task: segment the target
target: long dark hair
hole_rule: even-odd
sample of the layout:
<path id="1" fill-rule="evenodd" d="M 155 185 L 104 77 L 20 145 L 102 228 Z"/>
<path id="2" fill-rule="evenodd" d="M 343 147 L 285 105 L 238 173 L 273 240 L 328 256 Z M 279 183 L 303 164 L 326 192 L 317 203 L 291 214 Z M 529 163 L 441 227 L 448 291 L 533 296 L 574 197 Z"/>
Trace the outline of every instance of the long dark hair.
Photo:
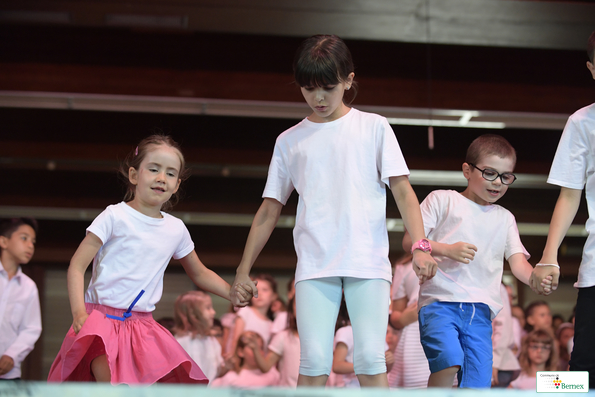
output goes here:
<path id="1" fill-rule="evenodd" d="M 305 40 L 298 49 L 295 56 L 293 66 L 295 81 L 300 87 L 318 87 L 333 86 L 338 84 L 347 80 L 349 76 L 355 69 L 350 51 L 342 39 L 335 35 L 315 35 Z M 351 86 L 351 98 L 345 103 L 351 103 L 357 94 L 357 86 L 354 80 Z"/>

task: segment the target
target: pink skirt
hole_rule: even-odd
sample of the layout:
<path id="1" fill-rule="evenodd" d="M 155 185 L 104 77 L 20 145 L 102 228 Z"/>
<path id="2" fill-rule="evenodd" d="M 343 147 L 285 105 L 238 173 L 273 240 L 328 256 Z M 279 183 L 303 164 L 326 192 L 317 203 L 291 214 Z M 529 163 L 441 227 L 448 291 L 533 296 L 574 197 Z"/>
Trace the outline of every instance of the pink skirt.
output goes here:
<path id="1" fill-rule="evenodd" d="M 76 335 L 71 327 L 66 336 L 59 352 L 51 367 L 48 378 L 48 382 L 81 381 L 95 381 L 90 365 L 92 360 L 105 353 L 110 368 L 112 384 L 152 384 L 156 382 L 181 383 L 200 383 L 207 384 L 208 380 L 202 371 L 173 337 L 170 332 L 156 322 L 150 313 L 132 311 L 130 317 L 123 321 L 107 318 L 106 314 L 122 316 L 125 310 L 96 304 L 85 303 L 86 309 L 90 314 L 80 332 Z"/>

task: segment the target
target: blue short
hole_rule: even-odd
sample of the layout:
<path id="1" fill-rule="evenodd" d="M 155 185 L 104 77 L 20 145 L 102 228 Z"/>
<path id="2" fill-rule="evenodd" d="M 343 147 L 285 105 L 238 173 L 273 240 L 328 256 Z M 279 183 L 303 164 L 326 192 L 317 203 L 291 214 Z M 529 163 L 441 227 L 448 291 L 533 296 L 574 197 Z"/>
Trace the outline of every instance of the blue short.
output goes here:
<path id="1" fill-rule="evenodd" d="M 422 307 L 419 313 L 419 321 L 421 342 L 429 363 L 430 371 L 434 373 L 453 366 L 460 366 L 458 377 L 459 387 L 466 388 L 489 388 L 491 384 L 493 356 L 492 349 L 492 326 L 490 310 L 486 304 L 480 303 L 435 302 L 429 305 Z"/>

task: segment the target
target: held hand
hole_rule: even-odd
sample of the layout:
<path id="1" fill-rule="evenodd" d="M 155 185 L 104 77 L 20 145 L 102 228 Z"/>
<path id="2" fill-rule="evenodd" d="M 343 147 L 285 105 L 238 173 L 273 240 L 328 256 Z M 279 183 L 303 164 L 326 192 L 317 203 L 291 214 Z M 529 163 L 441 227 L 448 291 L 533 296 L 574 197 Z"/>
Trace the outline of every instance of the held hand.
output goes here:
<path id="1" fill-rule="evenodd" d="M 81 315 L 75 318 L 74 318 L 72 326 L 74 332 L 77 334 L 79 333 L 87 319 L 89 315 L 85 313 Z"/>
<path id="2" fill-rule="evenodd" d="M 249 302 L 252 296 L 254 297 L 258 297 L 257 282 L 251 280 L 247 274 L 241 274 L 237 274 L 233 284 L 232 285 L 230 291 L 230 300 L 234 306 L 246 306 Z"/>
<path id="3" fill-rule="evenodd" d="M 230 290 L 230 300 L 234 306 L 241 307 L 247 306 L 252 298 L 252 293 L 247 290 L 241 283 L 237 285 L 233 285 Z"/>
<path id="4" fill-rule="evenodd" d="M 7 373 L 13 369 L 14 365 L 14 361 L 11 357 L 7 355 L 3 355 L 0 359 L 0 375 L 3 375 Z"/>
<path id="5" fill-rule="evenodd" d="M 413 250 L 413 268 L 415 272 L 419 279 L 419 285 L 423 284 L 425 281 L 430 279 L 434 277 L 436 273 L 437 269 L 437 264 L 430 254 L 427 253 L 420 250 Z"/>
<path id="6" fill-rule="evenodd" d="M 467 264 L 474 259 L 475 254 L 478 248 L 472 244 L 464 242 L 458 242 L 450 245 L 449 244 L 448 255 L 449 258 L 458 262 Z"/>
<path id="7" fill-rule="evenodd" d="M 529 285 L 534 292 L 541 294 L 549 295 L 551 292 L 556 290 L 558 286 L 560 271 L 556 266 L 535 266 L 531 274 L 529 281 Z"/>

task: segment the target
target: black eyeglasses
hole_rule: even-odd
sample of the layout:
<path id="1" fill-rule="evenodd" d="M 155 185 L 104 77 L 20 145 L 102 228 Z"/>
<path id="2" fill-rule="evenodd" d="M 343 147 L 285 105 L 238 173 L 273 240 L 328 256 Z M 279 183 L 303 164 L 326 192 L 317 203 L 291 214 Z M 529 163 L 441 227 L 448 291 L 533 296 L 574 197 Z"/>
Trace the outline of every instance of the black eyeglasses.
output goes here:
<path id="1" fill-rule="evenodd" d="M 503 173 L 501 174 L 496 171 L 492 169 L 487 168 L 482 170 L 475 165 L 475 164 L 467 163 L 478 170 L 482 172 L 482 176 L 485 180 L 492 181 L 496 180 L 499 176 L 504 185 L 510 185 L 518 178 L 512 173 Z"/>

